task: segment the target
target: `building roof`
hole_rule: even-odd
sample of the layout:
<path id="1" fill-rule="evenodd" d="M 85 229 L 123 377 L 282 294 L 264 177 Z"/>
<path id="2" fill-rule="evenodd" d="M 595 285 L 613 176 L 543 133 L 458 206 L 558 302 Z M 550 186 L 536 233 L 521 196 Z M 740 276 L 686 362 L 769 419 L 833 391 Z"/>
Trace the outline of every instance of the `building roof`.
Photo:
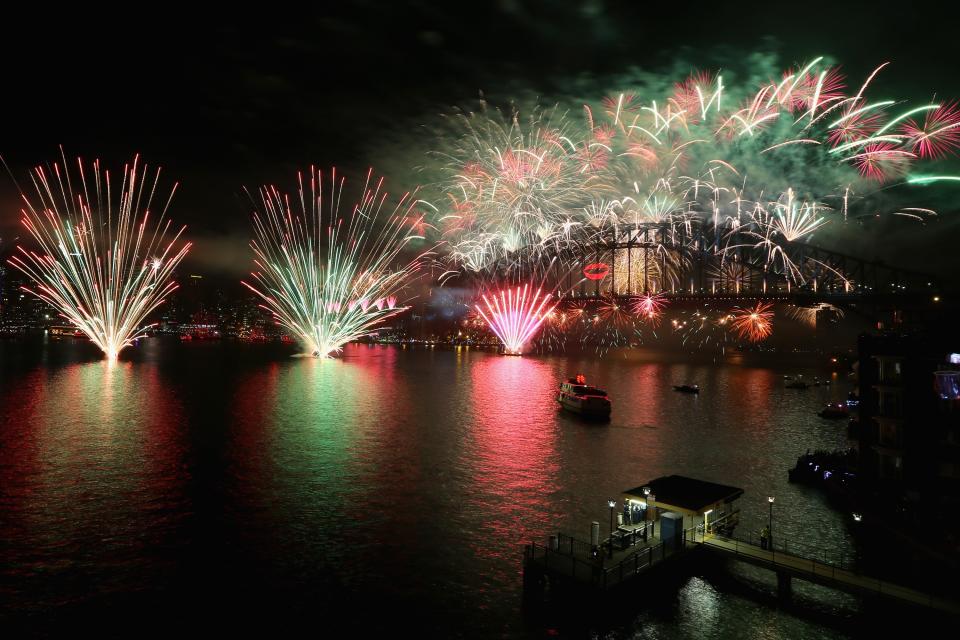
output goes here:
<path id="1" fill-rule="evenodd" d="M 655 499 L 656 504 L 675 507 L 692 512 L 700 512 L 719 501 L 730 502 L 740 497 L 743 493 L 743 489 L 677 475 L 672 475 L 655 479 L 642 486 L 623 492 L 627 494 L 644 498 L 643 487 L 649 487 Z"/>

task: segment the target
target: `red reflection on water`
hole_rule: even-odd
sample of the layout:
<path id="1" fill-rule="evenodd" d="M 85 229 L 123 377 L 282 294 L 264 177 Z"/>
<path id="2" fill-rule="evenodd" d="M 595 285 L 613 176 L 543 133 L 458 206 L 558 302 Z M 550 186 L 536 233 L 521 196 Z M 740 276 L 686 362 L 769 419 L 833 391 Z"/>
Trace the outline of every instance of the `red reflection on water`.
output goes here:
<path id="1" fill-rule="evenodd" d="M 8 541 L 0 562 L 20 575 L 18 594 L 33 604 L 85 599 L 111 591 L 109 576 L 133 566 L 148 583 L 156 566 L 144 559 L 160 552 L 156 545 L 174 535 L 177 523 L 169 514 L 184 512 L 183 430 L 181 408 L 153 364 L 100 362 L 37 369 L 17 377 L 0 390 L 0 406 L 6 408 L 0 422 L 0 483 L 3 487 L 5 520 L 1 535 Z M 99 582 L 98 594 L 74 589 L 72 581 L 79 578 Z"/>
<path id="2" fill-rule="evenodd" d="M 478 555 L 498 558 L 507 553 L 514 553 L 517 545 L 541 534 L 544 521 L 555 521 L 558 514 L 550 496 L 558 490 L 557 414 L 556 391 L 560 381 L 547 363 L 533 358 L 487 355 L 474 361 L 470 371 L 473 424 L 470 435 L 473 441 L 465 461 L 470 467 L 476 487 L 463 497 L 470 506 L 477 531 L 470 541 Z"/>
<path id="3" fill-rule="evenodd" d="M 771 404 L 771 396 L 782 388 L 782 383 L 770 370 L 754 368 L 730 368 L 726 392 L 732 396 L 740 414 L 746 418 L 731 424 L 742 435 L 749 435 L 753 437 L 771 437 L 775 431 L 774 422 L 777 418 L 772 409 L 777 405 Z"/>

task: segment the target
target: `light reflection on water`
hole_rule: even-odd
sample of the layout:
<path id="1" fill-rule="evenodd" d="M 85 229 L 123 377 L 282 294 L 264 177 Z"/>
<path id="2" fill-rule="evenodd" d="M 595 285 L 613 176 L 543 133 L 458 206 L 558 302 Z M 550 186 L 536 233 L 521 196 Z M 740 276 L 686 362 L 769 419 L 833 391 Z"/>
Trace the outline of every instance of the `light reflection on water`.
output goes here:
<path id="1" fill-rule="evenodd" d="M 202 592 L 292 617 L 309 615 L 343 616 L 354 597 L 409 619 L 413 627 L 472 635 L 540 635 L 543 629 L 524 627 L 520 606 L 520 546 L 561 529 L 587 539 L 591 519 L 607 529 L 606 499 L 660 475 L 680 473 L 745 487 L 743 533 L 767 523 L 767 494 L 776 494 L 775 533 L 790 540 L 818 542 L 851 551 L 844 517 L 828 508 L 816 493 L 788 483 L 785 471 L 806 448 L 845 446 L 845 425 L 823 421 L 813 415 L 826 401 L 846 395 L 843 383 L 802 392 L 783 389 L 783 376 L 800 365 L 695 363 L 642 353 L 512 358 L 470 349 L 425 350 L 353 345 L 340 360 L 318 361 L 259 346 L 161 344 L 148 339 L 132 356 L 111 367 L 74 345 L 0 344 L 2 417 L 2 576 L 8 609 L 47 614 L 69 604 L 62 620 L 86 620 L 121 594 L 140 609 L 193 606 Z M 744 618 L 747 634 L 818 637 L 834 633 L 784 613 L 745 616 L 755 605 L 699 576 L 682 585 L 665 612 L 643 610 L 620 630 L 664 637 L 697 637 L 701 622 Z M 610 424 L 586 423 L 557 410 L 554 392 L 560 379 L 579 372 L 610 392 L 615 407 Z M 854 600 L 799 585 L 797 592 L 830 607 L 856 607 Z M 673 393 L 671 384 L 699 383 L 700 396 Z M 744 569 L 743 578 L 770 589 L 770 577 Z M 764 629 L 771 616 L 777 630 Z"/>

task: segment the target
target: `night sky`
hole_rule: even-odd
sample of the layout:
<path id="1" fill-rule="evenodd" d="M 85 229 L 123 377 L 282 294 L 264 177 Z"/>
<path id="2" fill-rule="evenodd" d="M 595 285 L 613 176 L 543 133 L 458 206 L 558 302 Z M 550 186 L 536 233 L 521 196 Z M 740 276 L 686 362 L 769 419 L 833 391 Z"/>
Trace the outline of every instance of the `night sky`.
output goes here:
<path id="1" fill-rule="evenodd" d="M 265 4 L 250 12 L 238 4 L 222 11 L 162 4 L 127 5 L 123 12 L 41 6 L 31 15 L 6 16 L 2 39 L 5 87 L 0 153 L 23 185 L 31 165 L 56 159 L 63 144 L 69 156 L 98 157 L 117 169 L 137 152 L 181 185 L 171 211 L 174 221 L 186 223 L 196 247 L 187 264 L 190 270 L 230 279 L 250 269 L 251 255 L 247 246 L 250 206 L 241 188 L 270 181 L 291 188 L 296 169 L 311 165 L 341 167 L 359 179 L 367 166 L 389 168 L 420 161 L 403 157 L 403 142 L 440 114 L 483 95 L 506 104 L 513 97 L 541 96 L 544 103 L 600 97 L 620 88 L 615 80 L 631 69 L 664 70 L 689 62 L 690 69 L 735 66 L 748 52 L 777 52 L 784 67 L 825 54 L 839 62 L 854 85 L 886 59 L 894 62 L 874 85 L 874 93 L 915 100 L 960 97 L 954 24 L 931 9 L 912 9 L 910 4 L 845 8 L 836 3 L 713 3 L 702 9 L 694 3 L 601 2 L 503 0 L 499 2 L 389 2 L 315 3 L 313 12 Z M 940 252 L 960 238 L 958 188 L 948 186 L 932 197 L 941 215 L 937 229 L 917 227 L 890 242 L 880 229 L 851 241 L 851 251 L 885 252 L 888 262 L 943 272 L 951 262 Z M 15 184 L 5 174 L 0 181 L 0 236 L 8 243 L 17 234 L 18 208 Z M 397 192 L 416 185 L 393 184 Z"/>

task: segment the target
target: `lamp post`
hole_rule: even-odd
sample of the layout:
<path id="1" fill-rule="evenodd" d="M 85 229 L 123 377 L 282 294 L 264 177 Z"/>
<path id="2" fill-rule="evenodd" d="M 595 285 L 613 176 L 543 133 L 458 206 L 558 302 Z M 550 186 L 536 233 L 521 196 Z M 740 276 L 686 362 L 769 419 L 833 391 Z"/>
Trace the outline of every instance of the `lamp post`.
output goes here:
<path id="1" fill-rule="evenodd" d="M 650 501 L 651 489 L 648 485 L 643 488 L 644 497 L 645 495 L 644 514 L 644 526 L 643 533 L 644 541 L 646 542 L 648 538 L 648 530 L 649 524 L 648 517 L 648 510 L 650 507 Z"/>
<path id="2" fill-rule="evenodd" d="M 769 511 L 768 526 L 768 542 L 773 558 L 772 524 L 772 520 L 773 504 L 775 499 L 774 496 L 768 496 Z"/>
<path id="3" fill-rule="evenodd" d="M 609 558 L 613 558 L 613 533 L 614 511 L 616 504 L 615 500 L 609 498 L 608 503 L 610 511 L 610 526 L 609 549 Z"/>

